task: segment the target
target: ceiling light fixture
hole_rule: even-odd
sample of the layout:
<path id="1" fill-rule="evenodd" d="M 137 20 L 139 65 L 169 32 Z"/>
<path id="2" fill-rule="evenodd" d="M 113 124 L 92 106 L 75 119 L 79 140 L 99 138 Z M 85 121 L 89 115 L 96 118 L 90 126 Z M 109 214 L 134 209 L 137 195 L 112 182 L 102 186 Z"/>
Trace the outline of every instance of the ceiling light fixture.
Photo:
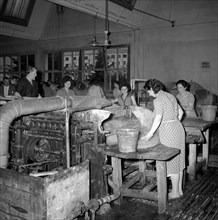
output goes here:
<path id="1" fill-rule="evenodd" d="M 111 42 L 109 40 L 109 34 L 110 36 L 109 27 L 108 12 L 108 0 L 105 0 L 105 24 L 104 39 L 104 44 L 101 44 L 97 42 L 96 35 L 96 20 L 97 16 L 94 17 L 94 29 L 93 38 L 89 45 L 94 47 L 99 46 L 107 47 L 110 46 Z"/>
<path id="2" fill-rule="evenodd" d="M 93 38 L 91 42 L 90 41 L 89 45 L 94 47 L 100 45 L 97 41 L 96 36 L 96 20 L 97 16 L 95 16 L 94 19 L 94 23 L 93 27 L 94 25 L 93 30 L 94 30 L 93 34 Z"/>

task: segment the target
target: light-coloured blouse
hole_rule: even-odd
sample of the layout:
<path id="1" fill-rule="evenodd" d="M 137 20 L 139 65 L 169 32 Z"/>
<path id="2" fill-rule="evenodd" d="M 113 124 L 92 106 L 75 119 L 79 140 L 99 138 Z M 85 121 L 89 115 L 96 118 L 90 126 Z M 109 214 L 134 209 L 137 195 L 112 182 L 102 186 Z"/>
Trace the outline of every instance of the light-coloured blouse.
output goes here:
<path id="1" fill-rule="evenodd" d="M 194 110 L 195 104 L 195 99 L 194 95 L 190 92 L 189 91 L 185 91 L 185 92 L 181 94 L 179 93 L 176 97 L 179 103 L 185 112 L 186 114 L 186 116 L 196 117 L 197 115 L 195 109 Z"/>
<path id="2" fill-rule="evenodd" d="M 119 88 L 115 88 L 113 91 L 113 95 L 115 99 L 116 99 L 122 95 L 122 93 L 120 89 Z"/>
<path id="3" fill-rule="evenodd" d="M 70 97 L 75 96 L 75 92 L 72 90 L 70 88 L 68 92 L 65 88 L 61 88 L 63 89 L 59 89 L 57 92 L 56 96 L 60 96 L 65 98 L 69 98 Z"/>

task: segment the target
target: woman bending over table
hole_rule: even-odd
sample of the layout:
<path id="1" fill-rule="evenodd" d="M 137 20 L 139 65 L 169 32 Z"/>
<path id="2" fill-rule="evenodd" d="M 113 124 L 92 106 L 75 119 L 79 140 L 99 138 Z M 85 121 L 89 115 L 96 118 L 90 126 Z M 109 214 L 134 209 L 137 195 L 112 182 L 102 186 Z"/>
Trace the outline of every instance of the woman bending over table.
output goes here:
<path id="1" fill-rule="evenodd" d="M 181 153 L 169 161 L 167 163 L 167 176 L 170 177 L 172 184 L 172 191 L 168 195 L 169 199 L 178 198 L 183 195 L 182 185 L 183 171 L 185 167 L 185 132 L 182 124 L 180 121 L 182 117 L 183 113 L 182 109 L 178 104 L 176 98 L 171 94 L 163 91 L 163 84 L 159 81 L 155 79 L 150 79 L 145 83 L 144 88 L 147 92 L 149 96 L 151 96 L 155 98 L 153 102 L 154 106 L 154 112 L 155 116 L 150 130 L 144 138 L 148 141 L 158 129 L 159 131 L 159 137 L 161 144 L 162 144 L 168 147 L 176 148 L 180 149 Z"/>
<path id="2" fill-rule="evenodd" d="M 176 97 L 178 99 L 179 103 L 185 112 L 185 115 L 188 117 L 197 117 L 197 115 L 195 109 L 195 98 L 193 94 L 191 92 L 187 91 L 189 87 L 189 84 L 184 80 L 180 80 L 176 82 L 177 89 L 179 93 Z"/>

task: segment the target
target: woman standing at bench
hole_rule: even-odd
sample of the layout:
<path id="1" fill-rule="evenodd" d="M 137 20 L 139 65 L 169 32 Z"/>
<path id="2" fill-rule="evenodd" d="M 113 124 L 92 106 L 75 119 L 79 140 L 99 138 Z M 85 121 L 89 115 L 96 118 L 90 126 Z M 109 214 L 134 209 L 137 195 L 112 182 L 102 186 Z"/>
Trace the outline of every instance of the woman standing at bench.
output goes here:
<path id="1" fill-rule="evenodd" d="M 189 87 L 189 83 L 184 80 L 180 80 L 176 82 L 177 89 L 179 93 L 176 97 L 178 99 L 179 103 L 185 112 L 186 116 L 189 117 L 197 117 L 197 115 L 195 109 L 195 99 L 194 95 L 190 92 L 188 91 Z"/>
<path id="2" fill-rule="evenodd" d="M 181 153 L 177 156 L 167 162 L 167 176 L 170 177 L 172 184 L 172 191 L 168 195 L 169 199 L 178 198 L 183 195 L 182 186 L 183 171 L 185 167 L 185 132 L 182 124 L 180 121 L 182 117 L 183 113 L 182 109 L 177 103 L 176 98 L 172 95 L 168 93 L 163 91 L 163 84 L 159 81 L 155 79 L 151 79 L 146 82 L 144 87 L 147 92 L 151 96 L 155 98 L 153 102 L 154 106 L 154 111 L 155 117 L 152 126 L 150 130 L 144 138 L 148 141 L 159 128 L 159 138 L 161 143 L 166 146 L 180 149 Z"/>

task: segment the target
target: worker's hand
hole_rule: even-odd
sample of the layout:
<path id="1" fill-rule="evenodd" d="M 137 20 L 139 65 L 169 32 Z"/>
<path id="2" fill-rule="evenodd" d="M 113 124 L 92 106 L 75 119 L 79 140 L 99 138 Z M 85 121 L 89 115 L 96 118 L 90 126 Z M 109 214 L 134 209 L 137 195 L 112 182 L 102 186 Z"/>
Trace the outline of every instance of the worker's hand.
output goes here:
<path id="1" fill-rule="evenodd" d="M 21 99 L 22 98 L 20 94 L 17 92 L 14 93 L 15 99 Z"/>
<path id="2" fill-rule="evenodd" d="M 149 132 L 141 139 L 144 140 L 148 141 L 153 137 L 153 133 Z"/>

